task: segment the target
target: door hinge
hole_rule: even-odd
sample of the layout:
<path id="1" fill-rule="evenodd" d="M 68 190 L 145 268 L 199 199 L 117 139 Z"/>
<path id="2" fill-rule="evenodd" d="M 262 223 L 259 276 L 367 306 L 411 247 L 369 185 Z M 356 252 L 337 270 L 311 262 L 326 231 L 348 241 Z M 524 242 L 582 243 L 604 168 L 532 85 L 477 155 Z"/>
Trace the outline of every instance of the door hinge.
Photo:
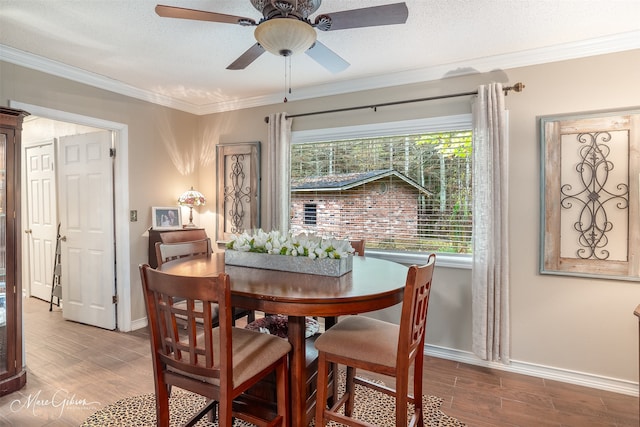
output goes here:
<path id="1" fill-rule="evenodd" d="M 112 157 L 112 158 L 116 156 L 116 152 L 115 148 L 110 148 L 109 151 L 110 157 Z"/>
<path id="2" fill-rule="evenodd" d="M 119 301 L 118 295 L 114 295 L 113 297 L 112 295 L 112 302 L 113 304 L 117 304 Z"/>

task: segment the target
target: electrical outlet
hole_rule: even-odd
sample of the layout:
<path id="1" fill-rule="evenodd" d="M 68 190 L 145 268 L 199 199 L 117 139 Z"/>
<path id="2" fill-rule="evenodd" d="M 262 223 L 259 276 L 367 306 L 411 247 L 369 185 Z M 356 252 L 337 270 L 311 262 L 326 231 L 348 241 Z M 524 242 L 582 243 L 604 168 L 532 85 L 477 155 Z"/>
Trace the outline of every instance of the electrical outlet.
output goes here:
<path id="1" fill-rule="evenodd" d="M 130 222 L 137 222 L 137 210 L 131 210 L 130 213 Z"/>

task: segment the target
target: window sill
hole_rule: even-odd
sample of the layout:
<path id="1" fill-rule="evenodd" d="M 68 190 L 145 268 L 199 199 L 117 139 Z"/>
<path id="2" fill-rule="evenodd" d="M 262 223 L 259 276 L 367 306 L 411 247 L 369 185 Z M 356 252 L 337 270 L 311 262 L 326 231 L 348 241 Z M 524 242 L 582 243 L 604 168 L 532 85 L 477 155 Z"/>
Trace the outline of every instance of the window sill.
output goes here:
<path id="1" fill-rule="evenodd" d="M 425 263 L 428 254 L 424 253 L 408 252 L 397 252 L 385 250 L 366 249 L 365 254 L 367 256 L 384 259 L 407 265 L 417 264 L 419 265 Z M 472 255 L 468 254 L 437 253 L 437 258 L 436 263 L 438 267 L 462 269 L 472 269 Z"/>

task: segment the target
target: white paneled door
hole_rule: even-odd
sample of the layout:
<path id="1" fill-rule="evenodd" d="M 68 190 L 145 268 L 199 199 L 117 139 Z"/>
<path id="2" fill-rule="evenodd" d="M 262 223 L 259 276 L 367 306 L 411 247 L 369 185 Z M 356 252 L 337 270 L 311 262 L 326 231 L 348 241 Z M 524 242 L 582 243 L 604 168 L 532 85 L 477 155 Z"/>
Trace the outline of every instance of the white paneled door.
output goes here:
<path id="1" fill-rule="evenodd" d="M 92 325 L 107 329 L 116 329 L 116 306 L 113 300 L 115 293 L 115 255 L 113 209 L 113 171 L 111 154 L 112 138 L 109 130 L 60 138 L 58 150 L 58 167 L 59 211 L 62 237 L 61 248 L 63 318 Z"/>
<path id="2" fill-rule="evenodd" d="M 30 262 L 29 261 L 30 282 L 28 288 L 31 296 L 50 301 L 53 276 L 53 267 L 56 245 L 57 228 L 55 162 L 54 139 L 36 143 L 26 144 L 24 149 L 27 205 L 27 223 L 25 240 L 29 246 Z"/>

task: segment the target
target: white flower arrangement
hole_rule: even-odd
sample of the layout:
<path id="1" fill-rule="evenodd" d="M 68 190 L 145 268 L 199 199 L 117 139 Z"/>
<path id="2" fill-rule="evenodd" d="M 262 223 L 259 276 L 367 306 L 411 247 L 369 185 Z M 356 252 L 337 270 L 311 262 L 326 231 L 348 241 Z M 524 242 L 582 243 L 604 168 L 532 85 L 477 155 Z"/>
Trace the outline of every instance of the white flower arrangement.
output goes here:
<path id="1" fill-rule="evenodd" d="M 228 249 L 243 252 L 249 252 L 302 257 L 307 257 L 311 259 L 340 259 L 354 253 L 354 250 L 348 240 L 342 240 L 322 237 L 315 235 L 303 234 L 293 235 L 292 233 L 284 234 L 277 230 L 268 232 L 259 229 L 251 232 L 247 231 L 239 235 L 234 235 L 225 247 Z"/>

